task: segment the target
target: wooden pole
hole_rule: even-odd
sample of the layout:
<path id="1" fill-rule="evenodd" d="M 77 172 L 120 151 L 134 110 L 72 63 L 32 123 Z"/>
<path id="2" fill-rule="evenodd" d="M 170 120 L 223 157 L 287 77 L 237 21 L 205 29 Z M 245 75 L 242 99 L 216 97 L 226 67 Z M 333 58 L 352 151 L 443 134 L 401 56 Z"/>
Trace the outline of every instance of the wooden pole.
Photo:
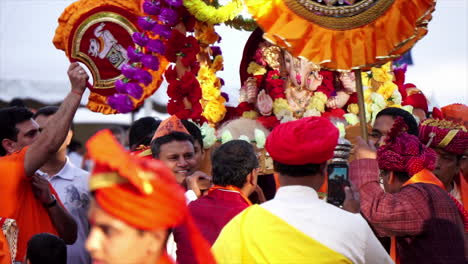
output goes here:
<path id="1" fill-rule="evenodd" d="M 358 97 L 359 116 L 361 132 L 361 136 L 367 143 L 368 139 L 368 133 L 367 128 L 366 115 L 364 99 L 364 95 L 363 91 L 362 82 L 361 70 L 357 69 L 359 70 L 354 70 L 355 76 L 356 86 L 356 90 Z"/>

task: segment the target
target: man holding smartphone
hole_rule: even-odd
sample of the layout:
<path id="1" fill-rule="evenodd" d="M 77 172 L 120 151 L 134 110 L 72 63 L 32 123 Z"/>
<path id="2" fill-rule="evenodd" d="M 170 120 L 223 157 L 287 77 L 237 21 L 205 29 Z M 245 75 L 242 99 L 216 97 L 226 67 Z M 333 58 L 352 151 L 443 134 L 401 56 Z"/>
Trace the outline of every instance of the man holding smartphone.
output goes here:
<path id="1" fill-rule="evenodd" d="M 324 182 L 327 161 L 332 158 L 338 139 L 338 130 L 328 119 L 320 117 L 309 117 L 279 125 L 269 135 L 266 142 L 266 148 L 273 160 L 275 170 L 279 175 L 281 186 L 278 190 L 274 199 L 259 205 L 251 206 L 239 214 L 225 226 L 212 249 L 219 263 L 310 263 L 313 259 L 315 263 L 393 263 L 366 222 L 360 215 L 347 212 L 323 201 L 318 198 L 317 192 Z"/>

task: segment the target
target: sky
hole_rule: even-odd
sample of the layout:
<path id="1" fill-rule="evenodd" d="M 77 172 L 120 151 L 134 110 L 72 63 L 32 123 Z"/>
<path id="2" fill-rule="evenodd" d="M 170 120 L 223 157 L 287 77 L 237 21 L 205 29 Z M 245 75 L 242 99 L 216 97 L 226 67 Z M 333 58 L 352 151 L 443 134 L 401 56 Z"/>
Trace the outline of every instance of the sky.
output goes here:
<path id="1" fill-rule="evenodd" d="M 32 97 L 48 103 L 57 103 L 67 94 L 69 87 L 66 71 L 68 66 L 68 61 L 63 51 L 59 51 L 53 46 L 52 41 L 57 25 L 57 20 L 64 8 L 74 1 L 67 0 L 0 0 L 0 99 L 7 100 L 17 96 L 26 97 Z M 428 35 L 418 42 L 412 51 L 413 58 L 415 65 L 408 68 L 406 80 L 414 84 L 425 93 L 430 102 L 431 106 L 442 106 L 456 102 L 468 104 L 468 0 L 439 0 L 431 22 Z M 236 105 L 238 98 L 238 90 L 240 86 L 238 69 L 244 45 L 250 33 L 234 30 L 224 26 L 218 26 L 217 30 L 223 39 L 221 45 L 225 59 L 225 70 L 219 74 L 225 80 L 226 86 L 222 89 L 230 95 L 230 105 Z M 164 85 L 152 97 L 160 103 L 168 102 Z"/>

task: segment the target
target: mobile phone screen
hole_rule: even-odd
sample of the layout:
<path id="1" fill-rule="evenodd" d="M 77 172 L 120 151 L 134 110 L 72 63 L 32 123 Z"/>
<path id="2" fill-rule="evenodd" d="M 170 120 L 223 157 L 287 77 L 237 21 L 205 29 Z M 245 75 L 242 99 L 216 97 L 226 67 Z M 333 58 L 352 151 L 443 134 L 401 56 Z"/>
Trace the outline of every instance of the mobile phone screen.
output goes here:
<path id="1" fill-rule="evenodd" d="M 348 178 L 348 164 L 330 164 L 328 167 L 328 189 L 327 202 L 336 206 L 342 206 L 345 199 L 345 190 L 344 190 L 346 186 L 350 186 Z"/>

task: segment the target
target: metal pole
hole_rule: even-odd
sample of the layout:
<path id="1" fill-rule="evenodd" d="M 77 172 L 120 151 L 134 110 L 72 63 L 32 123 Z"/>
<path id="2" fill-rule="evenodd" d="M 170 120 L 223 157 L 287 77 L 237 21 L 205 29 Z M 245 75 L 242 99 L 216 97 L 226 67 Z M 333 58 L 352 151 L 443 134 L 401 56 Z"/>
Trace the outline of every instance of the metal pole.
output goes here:
<path id="1" fill-rule="evenodd" d="M 368 139 L 368 133 L 367 128 L 366 115 L 363 90 L 362 84 L 361 71 L 359 68 L 358 70 L 354 70 L 355 76 L 356 86 L 356 90 L 358 97 L 359 116 L 361 132 L 361 136 L 367 143 Z"/>

